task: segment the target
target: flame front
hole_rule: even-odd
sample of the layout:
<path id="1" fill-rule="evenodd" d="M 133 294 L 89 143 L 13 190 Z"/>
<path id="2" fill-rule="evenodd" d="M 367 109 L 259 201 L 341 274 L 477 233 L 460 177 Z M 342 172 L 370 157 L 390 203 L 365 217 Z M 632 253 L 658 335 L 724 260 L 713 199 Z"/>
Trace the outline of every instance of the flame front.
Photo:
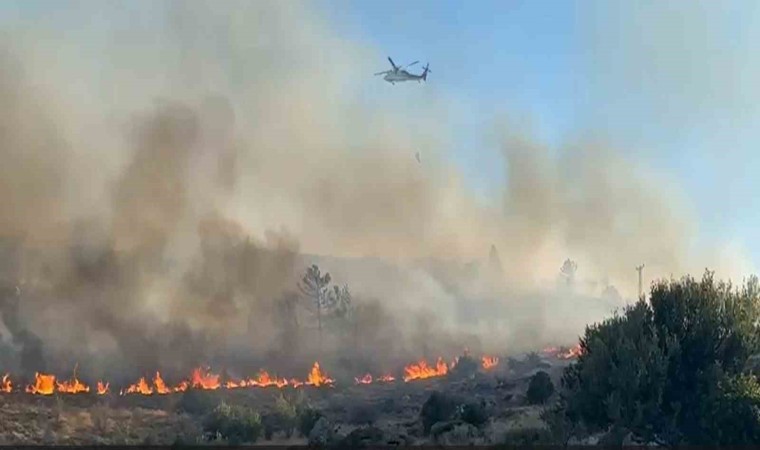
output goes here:
<path id="1" fill-rule="evenodd" d="M 136 393 L 144 395 L 151 395 L 153 392 L 153 390 L 144 377 L 141 377 L 137 383 L 129 386 L 123 393 L 129 394 Z"/>
<path id="2" fill-rule="evenodd" d="M 428 366 L 427 362 L 425 360 L 421 360 L 415 364 L 408 365 L 404 369 L 405 374 L 404 377 L 404 381 L 406 382 L 414 380 L 442 376 L 448 374 L 449 368 L 446 364 L 443 359 L 439 357 L 436 363 L 435 367 Z"/>
<path id="3" fill-rule="evenodd" d="M 481 365 L 483 369 L 487 370 L 492 368 L 498 365 L 499 361 L 499 358 L 497 357 L 483 356 L 481 359 Z"/>
<path id="4" fill-rule="evenodd" d="M 275 386 L 281 388 L 289 384 L 288 380 L 282 378 L 272 377 L 267 371 L 261 370 L 256 379 L 249 380 L 249 386 L 268 387 Z"/>
<path id="5" fill-rule="evenodd" d="M 53 395 L 55 388 L 55 376 L 48 374 L 35 373 L 35 381 L 33 385 L 27 386 L 26 391 L 27 393 L 45 395 Z"/>
<path id="6" fill-rule="evenodd" d="M 56 383 L 56 387 L 58 392 L 75 394 L 80 393 L 86 393 L 90 391 L 90 387 L 84 384 L 74 376 L 71 380 L 67 380 L 60 383 Z"/>
<path id="7" fill-rule="evenodd" d="M 220 375 L 211 373 L 208 369 L 202 371 L 201 367 L 193 370 L 191 380 L 191 386 L 196 389 L 213 390 L 221 388 Z"/>
<path id="8" fill-rule="evenodd" d="M 161 377 L 160 372 L 157 371 L 153 382 L 155 389 L 156 393 L 161 395 L 168 394 L 173 391 L 167 387 L 164 381 Z"/>
<path id="9" fill-rule="evenodd" d="M 335 381 L 333 380 L 322 373 L 318 362 L 315 362 L 308 376 L 306 384 L 318 387 L 324 385 L 329 385 Z"/>
<path id="10" fill-rule="evenodd" d="M 322 371 L 319 362 L 315 362 L 309 372 L 305 381 L 292 378 L 288 379 L 274 376 L 262 369 L 255 377 L 236 380 L 228 379 L 223 382 L 221 375 L 213 373 L 207 368 L 194 368 L 189 377 L 174 386 L 168 385 L 157 370 L 152 380 L 143 376 L 135 383 L 120 390 L 119 394 L 163 395 L 195 389 L 214 390 L 222 388 L 229 389 L 258 387 L 297 388 L 305 385 L 317 387 L 333 385 L 335 381 Z M 77 394 L 91 392 L 90 387 L 78 379 L 75 366 L 73 377 L 69 380 L 59 382 L 53 374 L 36 373 L 34 383 L 24 388 L 27 393 L 52 396 L 55 392 Z M 440 356 L 433 367 L 424 359 L 404 367 L 404 382 L 447 375 L 460 360 L 456 357 L 449 365 Z M 567 359 L 576 358 L 582 353 L 579 345 L 570 349 L 560 348 L 550 348 L 544 349 L 545 354 L 551 352 L 556 358 Z M 362 385 L 383 382 L 392 382 L 397 379 L 389 373 L 378 377 L 368 373 L 354 379 L 357 384 Z M 497 357 L 481 356 L 481 367 L 486 370 L 495 367 L 500 362 Z M 0 381 L 0 392 L 12 393 L 13 387 L 9 374 L 5 374 Z M 104 395 L 110 392 L 109 382 L 99 381 L 93 391 L 99 395 Z"/>
<path id="11" fill-rule="evenodd" d="M 9 374 L 5 374 L 2 378 L 2 380 L 0 383 L 0 392 L 11 393 L 12 391 L 12 383 L 10 379 Z"/>

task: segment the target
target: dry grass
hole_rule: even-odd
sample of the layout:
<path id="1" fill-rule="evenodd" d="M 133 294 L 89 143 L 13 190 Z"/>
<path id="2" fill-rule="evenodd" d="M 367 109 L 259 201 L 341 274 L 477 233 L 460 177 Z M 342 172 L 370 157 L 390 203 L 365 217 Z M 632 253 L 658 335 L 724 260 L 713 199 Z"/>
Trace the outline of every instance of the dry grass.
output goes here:
<path id="1" fill-rule="evenodd" d="M 6 400 L 0 408 L 0 444 L 6 445 L 19 444 L 54 444 L 58 445 L 109 444 L 125 445 L 148 444 L 173 444 L 180 435 L 185 442 L 193 442 L 201 435 L 200 428 L 188 417 L 181 414 L 172 414 L 159 410 L 115 408 L 102 404 L 85 407 L 67 405 L 64 400 L 37 402 L 22 401 L 16 402 Z"/>

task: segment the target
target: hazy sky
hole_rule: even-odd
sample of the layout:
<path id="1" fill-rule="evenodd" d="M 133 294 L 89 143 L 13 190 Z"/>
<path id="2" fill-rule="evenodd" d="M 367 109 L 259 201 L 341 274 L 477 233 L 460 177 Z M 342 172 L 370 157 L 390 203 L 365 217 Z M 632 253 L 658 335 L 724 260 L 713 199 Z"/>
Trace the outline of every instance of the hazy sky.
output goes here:
<path id="1" fill-rule="evenodd" d="M 432 84 L 452 98 L 452 132 L 457 138 L 451 154 L 480 191 L 492 192 L 502 185 L 504 168 L 497 144 L 487 138 L 494 123 L 494 115 L 503 113 L 532 127 L 532 132 L 551 145 L 563 145 L 590 134 L 635 155 L 650 167 L 678 183 L 700 216 L 699 232 L 703 239 L 719 238 L 746 247 L 756 268 L 760 262 L 760 195 L 757 118 L 760 89 L 757 84 L 760 58 L 757 49 L 760 5 L 756 2 L 602 1 L 447 1 L 362 1 L 324 0 L 324 9 L 338 29 L 348 37 L 366 41 L 401 62 L 430 61 L 433 72 L 427 86 L 385 86 L 386 90 L 430 89 Z M 385 70 L 387 63 L 378 59 L 377 70 Z"/>
<path id="2" fill-rule="evenodd" d="M 588 138 L 599 139 L 631 155 L 659 175 L 668 177 L 681 189 L 699 216 L 699 235 L 705 241 L 718 240 L 745 248 L 756 268 L 760 262 L 760 242 L 756 225 L 760 220 L 760 183 L 756 175 L 760 166 L 755 147 L 759 136 L 754 125 L 758 118 L 760 61 L 756 47 L 760 4 L 755 2 L 605 1 L 543 1 L 497 0 L 492 1 L 404 0 L 314 0 L 313 5 L 339 37 L 365 45 L 378 55 L 374 71 L 387 70 L 386 54 L 399 63 L 430 62 L 432 73 L 426 86 L 410 83 L 393 86 L 367 72 L 362 101 L 398 105 L 398 119 L 413 121 L 428 108 L 448 108 L 451 157 L 486 201 L 495 197 L 504 186 L 505 170 L 497 132 L 501 120 L 520 124 L 554 149 Z M 98 58 L 104 32 L 111 40 L 150 40 L 149 29 L 165 19 L 149 12 L 158 2 L 111 2 L 110 15 L 99 17 L 97 2 L 0 2 L 0 22 L 9 34 L 25 28 L 64 30 L 60 36 L 82 44 L 78 53 Z M 114 17 L 114 6 L 124 13 Z M 436 104 L 424 104 L 427 99 L 435 99 Z"/>

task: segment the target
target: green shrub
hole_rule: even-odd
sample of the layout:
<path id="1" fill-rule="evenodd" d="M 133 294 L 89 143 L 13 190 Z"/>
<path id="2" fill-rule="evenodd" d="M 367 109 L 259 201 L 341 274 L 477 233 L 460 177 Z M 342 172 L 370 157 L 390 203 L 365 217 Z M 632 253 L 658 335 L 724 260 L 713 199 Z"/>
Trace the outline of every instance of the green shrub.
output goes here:
<path id="1" fill-rule="evenodd" d="M 205 418 L 203 425 L 203 429 L 206 433 L 223 438 L 232 444 L 249 443 L 255 442 L 261 434 L 262 428 L 261 418 L 258 413 L 247 407 L 235 405 L 229 405 L 223 402 Z"/>
<path id="2" fill-rule="evenodd" d="M 176 406 L 177 410 L 183 412 L 193 415 L 205 415 L 215 408 L 218 403 L 212 392 L 196 389 L 189 389 L 182 394 Z"/>
<path id="3" fill-rule="evenodd" d="M 306 406 L 299 409 L 298 414 L 298 427 L 299 431 L 302 436 L 307 437 L 313 428 L 316 423 L 322 416 L 321 412 L 311 407 Z"/>
<path id="4" fill-rule="evenodd" d="M 562 405 L 569 420 L 580 423 L 592 430 L 603 430 L 613 426 L 630 430 L 645 441 L 653 441 L 668 445 L 727 445 L 733 443 L 760 444 L 760 420 L 757 415 L 758 387 L 754 379 L 741 376 L 749 358 L 760 350 L 760 328 L 757 320 L 760 315 L 760 290 L 757 278 L 753 277 L 740 290 L 727 283 L 715 282 L 712 273 L 707 271 L 701 282 L 687 276 L 679 281 L 660 281 L 652 287 L 649 303 L 641 301 L 600 324 L 588 327 L 581 341 L 582 356 L 564 372 Z"/>
<path id="5" fill-rule="evenodd" d="M 433 391 L 421 408 L 420 417 L 422 421 L 424 432 L 429 433 L 432 426 L 437 422 L 449 420 L 456 414 L 456 403 L 452 398 L 438 391 Z"/>
<path id="6" fill-rule="evenodd" d="M 367 403 L 355 403 L 349 411 L 348 423 L 362 425 L 371 425 L 378 419 L 378 413 L 375 407 Z"/>
<path id="7" fill-rule="evenodd" d="M 526 394 L 528 403 L 533 404 L 544 404 L 551 396 L 554 393 L 555 389 L 554 385 L 548 373 L 540 371 L 531 377 Z"/>
<path id="8" fill-rule="evenodd" d="M 544 428 L 522 428 L 520 429 L 514 429 L 509 431 L 505 434 L 503 444 L 507 446 L 521 447 L 554 445 L 554 443 L 550 432 Z"/>
<path id="9" fill-rule="evenodd" d="M 460 414 L 461 420 L 474 426 L 479 427 L 486 423 L 489 417 L 485 405 L 481 402 L 469 402 L 463 405 L 462 405 Z"/>

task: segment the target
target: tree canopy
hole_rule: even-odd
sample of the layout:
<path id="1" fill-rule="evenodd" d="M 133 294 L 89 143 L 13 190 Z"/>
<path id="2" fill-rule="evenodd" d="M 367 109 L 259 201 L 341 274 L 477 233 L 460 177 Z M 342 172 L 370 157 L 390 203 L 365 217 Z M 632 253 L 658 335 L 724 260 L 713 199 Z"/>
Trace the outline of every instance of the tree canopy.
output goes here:
<path id="1" fill-rule="evenodd" d="M 726 282 L 715 282 L 712 272 L 706 272 L 701 282 L 690 277 L 656 283 L 651 290 L 650 302 L 640 301 L 600 324 L 588 327 L 581 341 L 582 355 L 564 374 L 561 406 L 567 418 L 591 429 L 624 428 L 647 440 L 665 444 L 722 445 L 760 443 L 760 387 L 755 379 L 744 370 L 750 357 L 760 350 L 758 319 L 760 299 L 757 279 L 753 277 L 739 289 Z"/>

